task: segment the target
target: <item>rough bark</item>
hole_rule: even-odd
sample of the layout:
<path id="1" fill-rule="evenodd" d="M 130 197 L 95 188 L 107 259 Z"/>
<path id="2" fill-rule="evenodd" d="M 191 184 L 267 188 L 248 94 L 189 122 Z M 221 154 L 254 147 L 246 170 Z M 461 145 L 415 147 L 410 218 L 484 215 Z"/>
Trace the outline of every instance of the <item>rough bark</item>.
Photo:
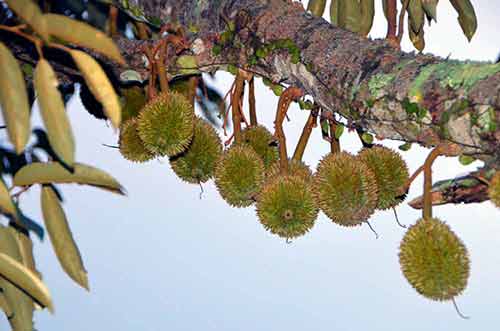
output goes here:
<path id="1" fill-rule="evenodd" d="M 180 68 L 178 56 L 168 58 L 167 68 L 170 74 L 175 75 L 194 70 L 203 71 L 227 70 L 232 65 L 250 71 L 275 83 L 298 86 L 325 110 L 322 116 L 342 115 L 351 127 L 363 129 L 381 138 L 413 142 L 429 147 L 445 142 L 457 144 L 457 154 L 467 154 L 484 161 L 487 168 L 500 168 L 500 64 L 454 61 L 433 56 L 402 52 L 394 48 L 386 40 L 370 40 L 333 26 L 321 18 L 314 17 L 307 13 L 300 2 L 281 0 L 117 0 L 113 2 L 136 18 L 157 26 L 167 22 L 173 22 L 184 27 L 192 48 L 181 55 L 189 55 L 196 68 Z M 144 80 L 148 78 L 147 66 L 140 48 L 145 41 L 116 39 L 129 66 L 125 68 L 109 62 L 109 65 L 122 80 L 126 80 L 132 69 Z"/>

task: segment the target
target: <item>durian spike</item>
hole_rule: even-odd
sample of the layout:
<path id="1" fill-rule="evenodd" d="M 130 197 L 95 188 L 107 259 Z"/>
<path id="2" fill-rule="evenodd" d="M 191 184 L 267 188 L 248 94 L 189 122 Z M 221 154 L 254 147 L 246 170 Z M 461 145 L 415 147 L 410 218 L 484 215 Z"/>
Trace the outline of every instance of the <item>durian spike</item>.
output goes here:
<path id="1" fill-rule="evenodd" d="M 455 300 L 455 298 L 453 298 L 451 299 L 453 304 L 456 311 L 460 318 L 461 317 L 463 319 L 470 319 L 470 317 L 465 315 L 461 313 Z"/>
<path id="2" fill-rule="evenodd" d="M 248 82 L 248 87 L 249 91 L 248 98 L 249 108 L 250 118 L 250 122 L 251 126 L 257 126 L 258 124 L 257 116 L 256 111 L 255 89 L 254 79 L 253 74 L 251 78 Z"/>
<path id="3" fill-rule="evenodd" d="M 341 152 L 340 142 L 339 139 L 336 138 L 335 133 L 337 128 L 337 124 L 334 120 L 330 120 L 330 137 L 331 141 L 330 142 L 331 148 L 331 152 L 332 154 L 336 154 Z"/>
<path id="4" fill-rule="evenodd" d="M 431 196 L 432 190 L 432 165 L 436 158 L 441 155 L 442 151 L 442 145 L 438 145 L 431 151 L 425 161 L 423 166 L 424 176 L 424 184 L 423 188 L 424 194 L 424 200 L 423 213 L 422 217 L 427 220 L 432 218 L 432 194 Z"/>
<path id="5" fill-rule="evenodd" d="M 318 113 L 318 108 L 314 107 L 311 111 L 304 127 L 301 135 L 298 142 L 292 158 L 295 161 L 301 161 L 306 147 L 311 134 L 312 130 L 316 125 Z"/>
<path id="6" fill-rule="evenodd" d="M 379 237 L 379 236 L 377 232 L 376 232 L 372 226 L 369 221 L 365 221 L 365 222 L 368 226 L 371 231 L 375 234 L 377 240 Z"/>
<path id="7" fill-rule="evenodd" d="M 286 147 L 286 138 L 283 129 L 282 125 L 288 109 L 292 101 L 296 100 L 303 96 L 303 92 L 299 87 L 290 86 L 282 93 L 279 99 L 276 113 L 275 126 L 275 136 L 279 142 L 279 147 L 280 165 L 281 173 L 285 175 L 288 173 L 288 159 Z"/>

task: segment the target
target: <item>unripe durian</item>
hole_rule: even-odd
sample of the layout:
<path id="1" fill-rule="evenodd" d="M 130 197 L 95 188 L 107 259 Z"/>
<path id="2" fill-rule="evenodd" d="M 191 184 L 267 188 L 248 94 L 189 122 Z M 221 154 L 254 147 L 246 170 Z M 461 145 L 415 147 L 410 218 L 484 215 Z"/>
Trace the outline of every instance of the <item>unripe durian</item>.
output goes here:
<path id="1" fill-rule="evenodd" d="M 500 171 L 497 171 L 493 176 L 489 184 L 488 193 L 490 199 L 493 204 L 500 208 Z"/>
<path id="2" fill-rule="evenodd" d="M 144 162 L 153 159 L 155 155 L 145 148 L 144 144 L 140 138 L 137 129 L 137 119 L 130 119 L 123 123 L 120 128 L 119 143 L 119 148 L 120 152 L 124 158 L 130 161 L 137 162 Z"/>
<path id="3" fill-rule="evenodd" d="M 318 215 L 319 209 L 316 204 L 309 182 L 299 175 L 288 175 L 286 176 L 276 176 L 265 182 L 262 190 L 257 197 L 257 201 L 256 208 L 259 219 L 263 226 L 272 233 L 287 239 L 298 237 L 308 232 L 313 226 Z"/>
<path id="4" fill-rule="evenodd" d="M 260 190 L 264 179 L 264 165 L 262 160 L 254 150 L 248 145 L 235 145 L 225 152 L 219 160 L 216 166 L 215 173 L 215 183 L 220 194 L 230 205 L 237 207 L 244 207 L 252 204 L 257 194 Z"/>
<path id="5" fill-rule="evenodd" d="M 170 158 L 171 167 L 178 177 L 187 182 L 196 184 L 205 182 L 212 178 L 214 173 L 216 163 L 222 154 L 222 147 L 221 140 L 217 133 L 211 125 L 201 118 L 196 117 L 194 124 L 194 132 L 192 141 L 187 150 L 175 156 Z"/>
<path id="6" fill-rule="evenodd" d="M 190 144 L 193 134 L 194 111 L 192 106 L 184 96 L 174 92 L 167 93 L 162 93 L 146 104 L 141 111 L 138 120 L 138 127 L 139 135 L 147 148 L 154 154 L 172 156 L 176 155 L 184 151 Z"/>
<path id="7" fill-rule="evenodd" d="M 308 182 L 312 180 L 312 172 L 310 168 L 306 164 L 301 161 L 297 161 L 289 158 L 288 169 L 288 175 L 294 176 L 296 175 L 300 176 Z M 281 170 L 279 162 L 276 162 L 267 169 L 266 176 L 266 180 L 270 180 L 270 179 L 281 175 L 280 172 Z"/>
<path id="8" fill-rule="evenodd" d="M 249 144 L 263 160 L 265 168 L 267 169 L 275 163 L 278 159 L 279 155 L 277 146 L 272 144 L 274 140 L 272 133 L 263 126 L 259 125 L 260 126 L 251 126 L 245 129 L 241 133 L 241 142 Z"/>
<path id="9" fill-rule="evenodd" d="M 469 275 L 470 265 L 467 249 L 461 241 L 449 227 L 448 225 L 436 218 L 420 219 L 408 229 L 400 245 L 399 260 L 402 272 L 407 280 L 416 291 L 427 298 L 440 301 L 449 300 L 462 293 L 466 287 Z"/>
<path id="10" fill-rule="evenodd" d="M 398 153 L 386 147 L 380 145 L 376 145 L 371 148 L 364 148 L 358 155 L 359 159 L 365 163 L 374 174 L 378 189 L 378 194 L 377 209 L 386 209 L 394 207 L 403 201 L 401 198 L 402 188 L 407 184 L 409 177 L 409 172 L 406 163 Z"/>
<path id="11" fill-rule="evenodd" d="M 143 88 L 138 86 L 134 86 L 130 87 L 121 89 L 121 96 L 122 122 L 125 122 L 129 119 L 135 118 L 139 115 L 140 111 L 146 103 L 147 99 Z"/>
<path id="12" fill-rule="evenodd" d="M 340 225 L 347 226 L 353 226 L 358 225 L 367 220 L 374 211 L 377 203 L 377 186 L 373 174 L 365 164 L 351 154 L 342 151 L 341 153 L 329 154 L 320 161 L 317 172 L 314 177 L 314 187 L 316 196 L 319 206 L 326 215 L 334 222 Z"/>

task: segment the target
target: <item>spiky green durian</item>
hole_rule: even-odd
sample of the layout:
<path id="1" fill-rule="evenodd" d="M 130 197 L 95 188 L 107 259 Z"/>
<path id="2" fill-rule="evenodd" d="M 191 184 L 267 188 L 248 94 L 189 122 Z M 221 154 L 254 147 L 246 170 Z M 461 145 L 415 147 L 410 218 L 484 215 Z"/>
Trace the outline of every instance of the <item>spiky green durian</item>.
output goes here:
<path id="1" fill-rule="evenodd" d="M 301 161 L 297 161 L 289 158 L 288 169 L 288 174 L 293 176 L 294 175 L 298 175 L 305 179 L 306 181 L 310 181 L 312 178 L 312 172 L 310 168 L 306 164 Z M 279 161 L 270 166 L 267 170 L 266 175 L 266 180 L 269 180 L 274 177 L 279 176 L 281 171 Z"/>
<path id="2" fill-rule="evenodd" d="M 135 118 L 139 115 L 140 111 L 146 103 L 147 99 L 143 88 L 138 86 L 131 86 L 133 87 L 123 88 L 120 90 L 121 94 L 121 98 L 120 99 L 121 103 L 122 115 L 122 122 L 125 122 L 129 119 Z"/>
<path id="3" fill-rule="evenodd" d="M 194 124 L 194 132 L 192 141 L 187 150 L 177 155 L 170 158 L 171 167 L 178 177 L 187 182 L 196 184 L 205 182 L 212 178 L 214 173 L 216 163 L 222 153 L 222 147 L 221 140 L 212 126 L 203 119 L 196 117 Z"/>
<path id="4" fill-rule="evenodd" d="M 174 156 L 186 150 L 191 141 L 193 134 L 194 111 L 192 106 L 184 96 L 174 92 L 167 93 L 162 93 L 146 104 L 141 111 L 138 118 L 138 129 L 139 135 L 145 145 L 152 153 L 160 155 Z"/>
<path id="5" fill-rule="evenodd" d="M 145 148 L 144 144 L 140 138 L 137 129 L 137 119 L 130 119 L 123 123 L 120 128 L 119 143 L 119 148 L 120 152 L 124 158 L 130 161 L 137 162 L 144 162 L 153 159 L 155 155 Z"/>
<path id="6" fill-rule="evenodd" d="M 500 171 L 497 171 L 493 176 L 489 184 L 488 193 L 490 199 L 493 204 L 500 208 Z"/>
<path id="7" fill-rule="evenodd" d="M 286 176 L 276 176 L 266 181 L 260 193 L 258 194 L 256 207 L 258 217 L 263 226 L 272 233 L 287 239 L 301 236 L 308 232 L 313 226 L 319 211 L 309 182 L 299 175 L 290 175 Z"/>
<path id="8" fill-rule="evenodd" d="M 427 298 L 440 301 L 452 299 L 461 293 L 466 287 L 469 275 L 470 264 L 467 249 L 461 241 L 449 227 L 448 225 L 436 218 L 420 219 L 408 229 L 400 244 L 399 261 L 404 276 L 416 291 Z"/>
<path id="9" fill-rule="evenodd" d="M 256 152 L 247 144 L 233 146 L 223 154 L 216 165 L 215 174 L 215 183 L 219 192 L 226 202 L 235 207 L 244 207 L 252 204 L 257 194 L 260 190 L 264 179 L 264 165 L 262 160 Z"/>
<path id="10" fill-rule="evenodd" d="M 262 159 L 264 163 L 265 168 L 267 169 L 271 166 L 277 161 L 279 156 L 278 149 L 276 144 L 272 144 L 274 140 L 272 133 L 263 126 L 260 125 L 256 126 L 251 126 L 241 131 L 241 142 L 249 144 L 257 153 Z"/>
<path id="11" fill-rule="evenodd" d="M 342 151 L 341 153 L 329 154 L 320 161 L 317 172 L 314 177 L 314 188 L 318 204 L 325 214 L 334 222 L 340 225 L 347 226 L 353 226 L 358 225 L 367 220 L 374 211 L 377 203 L 377 186 L 372 172 L 365 164 L 351 154 Z"/>
<path id="12" fill-rule="evenodd" d="M 394 207 L 403 201 L 401 197 L 401 189 L 407 184 L 409 177 L 409 172 L 406 164 L 399 153 L 389 148 L 380 145 L 376 145 L 371 148 L 364 148 L 358 155 L 359 159 L 367 165 L 374 174 L 378 189 L 378 194 L 377 209 L 386 209 Z"/>

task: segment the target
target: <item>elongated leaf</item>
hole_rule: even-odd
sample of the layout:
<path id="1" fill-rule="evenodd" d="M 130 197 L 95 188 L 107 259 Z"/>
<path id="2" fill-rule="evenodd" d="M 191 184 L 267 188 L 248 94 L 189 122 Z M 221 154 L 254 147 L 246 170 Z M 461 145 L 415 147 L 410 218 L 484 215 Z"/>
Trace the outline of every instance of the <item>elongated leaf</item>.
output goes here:
<path id="1" fill-rule="evenodd" d="M 12 317 L 12 310 L 6 299 L 5 295 L 1 292 L 0 293 L 0 309 L 4 311 L 5 314 L 8 319 L 11 317 Z"/>
<path id="2" fill-rule="evenodd" d="M 7 4 L 11 10 L 15 13 L 33 28 L 34 31 L 41 36 L 44 40 L 48 40 L 48 29 L 46 20 L 43 14 L 38 6 L 34 1 L 30 0 L 6 0 Z"/>
<path id="3" fill-rule="evenodd" d="M 32 298 L 22 290 L 5 278 L 0 274 L 0 287 L 2 288 L 5 299 L 12 313 L 9 322 L 13 330 L 33 330 L 33 318 L 34 302 Z M 6 254 L 17 261 L 21 261 L 22 257 L 20 252 L 18 243 L 11 233 L 6 227 L 0 225 L 0 253 Z"/>
<path id="4" fill-rule="evenodd" d="M 408 23 L 409 37 L 415 48 L 421 52 L 422 52 L 425 47 L 425 45 L 424 28 L 422 27 L 419 32 L 420 33 L 415 33 L 411 27 L 409 21 Z"/>
<path id="5" fill-rule="evenodd" d="M 48 139 L 53 150 L 62 161 L 72 168 L 74 161 L 75 148 L 73 135 L 62 97 L 57 87 L 58 83 L 55 73 L 47 60 L 40 59 L 35 69 L 34 80 L 35 87 L 38 94 L 38 99 L 41 113 L 44 124 L 47 130 Z"/>
<path id="6" fill-rule="evenodd" d="M 73 50 L 71 54 L 80 71 L 81 71 L 88 86 L 92 93 L 103 106 L 105 114 L 110 120 L 115 129 L 119 127 L 121 120 L 121 109 L 119 99 L 113 87 L 105 73 L 97 62 L 89 55 L 81 51 Z"/>
<path id="7" fill-rule="evenodd" d="M 360 33 L 361 21 L 361 12 L 360 5 L 359 1 L 347 0 L 338 0 L 339 4 L 338 25 L 345 29 L 356 33 Z"/>
<path id="8" fill-rule="evenodd" d="M 20 68 L 17 61 L 9 50 L 4 44 L 0 42 L 0 103 L 2 110 L 3 116 L 7 126 L 8 135 L 18 154 L 22 152 L 29 138 L 30 132 L 30 109 L 28 101 L 28 97 L 24 79 Z"/>
<path id="9" fill-rule="evenodd" d="M 9 193 L 8 189 L 5 184 L 5 183 L 1 177 L 0 179 L 0 211 L 5 214 L 12 215 L 16 215 L 16 209 L 14 204 Z"/>
<path id="10" fill-rule="evenodd" d="M 311 12 L 314 16 L 321 17 L 322 17 L 323 14 L 326 6 L 326 0 L 310 0 L 308 3 L 307 10 L 311 11 Z"/>
<path id="11" fill-rule="evenodd" d="M 439 0 L 422 0 L 422 6 L 425 13 L 429 21 L 433 20 L 437 22 L 437 7 Z"/>
<path id="12" fill-rule="evenodd" d="M 54 14 L 45 14 L 47 21 L 49 34 L 68 42 L 81 46 L 93 49 L 103 54 L 121 64 L 125 64 L 125 62 L 113 40 L 110 38 L 103 32 L 86 23 L 62 15 Z"/>
<path id="13" fill-rule="evenodd" d="M 16 240 L 18 244 L 20 254 L 22 263 L 39 278 L 41 279 L 41 275 L 37 269 L 35 263 L 33 253 L 33 244 L 31 239 L 27 233 L 26 234 L 18 230 L 11 226 L 10 225 L 7 229 Z"/>
<path id="14" fill-rule="evenodd" d="M 465 35 L 470 42 L 477 29 L 477 20 L 474 8 L 469 0 L 449 0 L 459 15 L 458 20 L 461 27 Z"/>
<path id="15" fill-rule="evenodd" d="M 360 0 L 361 14 L 360 26 L 360 30 L 359 33 L 363 36 L 367 36 L 369 33 L 372 27 L 374 18 L 375 11 L 375 7 L 374 0 Z"/>
<path id="16" fill-rule="evenodd" d="M 412 30 L 417 34 L 418 34 L 423 27 L 424 23 L 424 11 L 422 5 L 422 0 L 410 0 L 409 3 L 407 10 L 408 12 L 410 25 Z"/>
<path id="17" fill-rule="evenodd" d="M 54 191 L 50 186 L 43 186 L 41 196 L 41 203 L 45 224 L 56 255 L 62 267 L 68 275 L 68 276 L 85 289 L 89 290 L 87 274 L 78 248 L 73 238 L 66 216 Z"/>
<path id="18" fill-rule="evenodd" d="M 339 6 L 339 0 L 331 0 L 330 7 L 330 21 L 332 25 L 338 26 L 338 22 Z"/>
<path id="19" fill-rule="evenodd" d="M 35 184 L 66 183 L 73 183 L 90 185 L 121 194 L 125 194 L 123 188 L 118 181 L 108 174 L 101 170 L 91 166 L 74 162 L 74 172 L 72 173 L 56 162 L 40 163 L 42 162 L 36 162 L 27 165 L 19 170 L 14 177 L 14 185 L 19 186 L 27 186 Z"/>
<path id="20" fill-rule="evenodd" d="M 27 293 L 39 303 L 53 312 L 53 306 L 51 300 L 50 294 L 47 288 L 37 276 L 21 263 L 9 256 L 3 253 L 0 253 L 0 274 L 9 281 Z"/>

